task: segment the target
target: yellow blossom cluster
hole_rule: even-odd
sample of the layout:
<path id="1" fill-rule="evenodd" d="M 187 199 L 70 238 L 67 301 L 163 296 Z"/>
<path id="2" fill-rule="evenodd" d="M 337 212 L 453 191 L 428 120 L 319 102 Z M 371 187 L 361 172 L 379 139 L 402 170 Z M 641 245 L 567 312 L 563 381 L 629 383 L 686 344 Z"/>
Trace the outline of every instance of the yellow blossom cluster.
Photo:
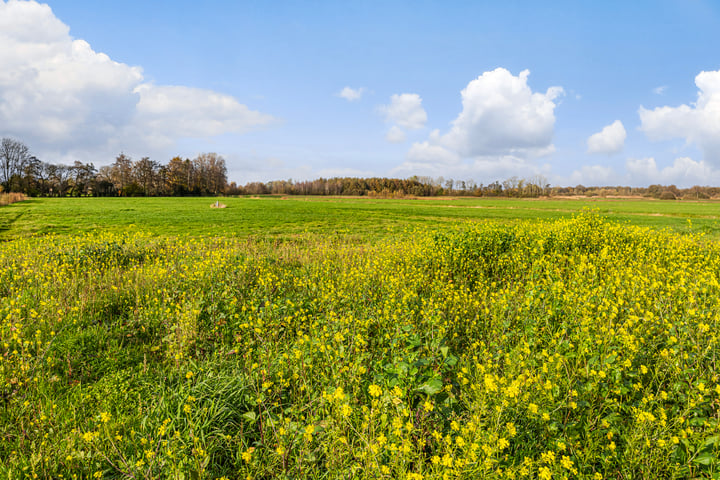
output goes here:
<path id="1" fill-rule="evenodd" d="M 374 242 L 301 235 L 277 240 L 100 233 L 18 239 L 0 244 L 0 390 L 4 404 L 0 418 L 5 433 L 0 472 L 9 477 L 94 478 L 403 478 L 426 479 L 479 478 L 699 478 L 718 472 L 720 379 L 716 366 L 720 325 L 720 246 L 699 235 L 683 235 L 612 223 L 590 212 L 571 219 L 503 225 L 480 222 Z"/>

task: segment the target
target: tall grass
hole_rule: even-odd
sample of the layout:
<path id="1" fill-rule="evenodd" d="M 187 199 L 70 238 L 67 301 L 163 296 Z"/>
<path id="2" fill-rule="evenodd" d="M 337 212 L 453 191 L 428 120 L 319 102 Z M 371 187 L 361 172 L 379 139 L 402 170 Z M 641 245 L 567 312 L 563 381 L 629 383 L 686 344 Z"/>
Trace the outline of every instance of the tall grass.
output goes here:
<path id="1" fill-rule="evenodd" d="M 27 198 L 24 194 L 20 193 L 16 193 L 0 193 L 0 206 L 5 206 L 14 203 L 22 201 L 27 200 Z"/>

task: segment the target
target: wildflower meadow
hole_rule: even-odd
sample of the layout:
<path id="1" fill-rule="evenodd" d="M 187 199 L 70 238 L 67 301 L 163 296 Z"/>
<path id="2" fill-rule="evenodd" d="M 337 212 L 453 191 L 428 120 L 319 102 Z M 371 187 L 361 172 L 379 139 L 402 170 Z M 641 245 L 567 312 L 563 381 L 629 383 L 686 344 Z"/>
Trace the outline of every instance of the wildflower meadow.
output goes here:
<path id="1" fill-rule="evenodd" d="M 403 233 L 365 240 L 356 236 L 299 232 L 279 238 L 152 233 L 140 227 L 123 232 L 98 229 L 75 233 L 19 236 L 0 243 L 0 478 L 265 479 L 276 478 L 471 479 L 538 479 L 720 478 L 720 375 L 717 364 L 720 323 L 720 245 L 701 233 L 679 232 L 614 222 L 590 211 L 563 218 L 509 222 L 460 221 L 440 226 L 408 226 Z"/>

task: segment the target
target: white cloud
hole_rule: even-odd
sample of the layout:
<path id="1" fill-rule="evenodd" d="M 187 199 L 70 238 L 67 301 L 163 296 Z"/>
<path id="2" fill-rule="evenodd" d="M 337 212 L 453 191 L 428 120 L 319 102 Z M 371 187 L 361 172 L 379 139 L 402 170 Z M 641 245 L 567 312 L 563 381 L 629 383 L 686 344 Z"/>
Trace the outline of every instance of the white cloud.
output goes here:
<path id="1" fill-rule="evenodd" d="M 90 160 L 97 160 L 97 154 L 172 144 L 183 137 L 202 137 L 228 133 L 242 133 L 251 128 L 271 122 L 273 117 L 249 109 L 232 97 L 211 91 L 177 86 L 158 86 L 144 82 L 142 68 L 113 61 L 104 53 L 95 52 L 87 42 L 70 36 L 68 26 L 55 17 L 49 6 L 31 1 L 0 1 L 0 131 L 0 135 L 14 136 L 26 142 L 37 152 L 51 152 L 59 158 L 76 155 L 95 156 Z"/>
<path id="2" fill-rule="evenodd" d="M 532 92 L 527 83 L 529 71 L 525 70 L 515 77 L 503 67 L 483 74 L 469 83 L 461 93 L 463 110 L 453 122 L 450 131 L 439 139 L 440 143 L 464 157 L 472 157 L 492 155 L 506 155 L 531 156 L 546 152 L 552 147 L 552 139 L 555 121 L 554 110 L 556 105 L 553 101 L 563 93 L 562 87 L 550 87 L 545 94 Z"/>
<path id="3" fill-rule="evenodd" d="M 530 178 L 537 175 L 547 176 L 550 172 L 549 164 L 539 165 L 526 159 L 510 155 L 477 157 L 473 159 L 464 159 L 456 153 L 442 146 L 428 141 L 414 143 L 409 150 L 403 163 L 390 172 L 392 176 L 401 176 L 422 175 L 434 177 L 441 176 L 458 179 L 467 178 L 474 178 L 486 183 L 496 180 L 500 181 L 515 176 L 522 178 Z"/>
<path id="4" fill-rule="evenodd" d="M 233 97 L 208 90 L 178 86 L 156 86 L 149 84 L 142 84 L 133 91 L 141 96 L 136 106 L 136 118 L 139 124 L 157 138 L 171 141 L 176 137 L 205 137 L 214 136 L 229 132 L 242 133 L 253 127 L 270 123 L 274 120 L 271 116 L 252 110 L 240 103 Z"/>
<path id="5" fill-rule="evenodd" d="M 346 85 L 341 91 L 336 95 L 349 101 L 357 101 L 361 99 L 366 90 L 364 87 L 359 87 L 361 88 L 354 89 Z"/>
<path id="6" fill-rule="evenodd" d="M 577 170 L 573 171 L 568 177 L 562 177 L 554 178 L 555 184 L 559 185 L 570 186 L 582 185 L 587 186 L 597 186 L 618 185 L 618 177 L 616 173 L 611 167 L 602 165 L 586 165 Z"/>
<path id="7" fill-rule="evenodd" d="M 528 73 L 527 69 L 515 77 L 507 69 L 499 68 L 485 73 L 470 82 L 461 92 L 463 108 L 447 133 L 441 134 L 439 130 L 431 131 L 427 141 L 414 143 L 408 152 L 404 163 L 394 170 L 399 173 L 416 174 L 433 174 L 427 172 L 456 172 L 460 175 L 489 176 L 502 175 L 527 177 L 537 174 L 547 174 L 547 167 L 540 168 L 531 160 L 554 151 L 552 141 L 555 119 L 554 113 L 555 101 L 563 92 L 562 87 L 551 87 L 544 94 L 533 92 L 527 84 Z"/>
<path id="8" fill-rule="evenodd" d="M 703 161 L 698 162 L 686 157 L 682 157 L 675 159 L 672 165 L 659 169 L 654 158 L 629 158 L 625 164 L 628 175 L 628 183 L 635 185 L 643 185 L 658 184 L 667 185 L 674 184 L 680 187 L 688 187 L 696 185 L 703 185 L 716 184 L 720 178 L 720 172 Z"/>
<path id="9" fill-rule="evenodd" d="M 449 150 L 442 146 L 431 143 L 427 142 L 414 143 L 411 147 L 406 156 L 408 162 L 414 164 L 436 164 L 445 165 L 458 163 L 461 159 L 456 153 Z"/>
<path id="10" fill-rule="evenodd" d="M 703 151 L 704 160 L 712 165 L 720 166 L 720 71 L 704 71 L 696 76 L 695 83 L 698 88 L 698 97 L 696 102 L 690 105 L 684 104 L 677 107 L 664 106 L 649 110 L 641 106 L 638 111 L 641 122 L 641 130 L 645 132 L 648 138 L 655 141 L 683 138 L 688 143 L 695 144 Z"/>
<path id="11" fill-rule="evenodd" d="M 388 142 L 393 143 L 403 143 L 406 139 L 406 135 L 404 131 L 396 125 L 393 125 L 387 133 L 385 138 Z"/>
<path id="12" fill-rule="evenodd" d="M 395 94 L 391 96 L 391 103 L 388 105 L 383 105 L 379 107 L 379 111 L 385 115 L 387 121 L 409 129 L 419 129 L 424 127 L 427 120 L 427 114 L 422 106 L 422 99 L 418 94 L 405 93 L 401 94 Z"/>
<path id="13" fill-rule="evenodd" d="M 653 89 L 653 93 L 657 95 L 663 95 L 667 89 L 668 87 L 665 85 L 661 86 L 659 86 Z"/>
<path id="14" fill-rule="evenodd" d="M 573 172 L 568 177 L 554 177 L 553 181 L 559 185 L 612 186 L 622 185 L 646 187 L 653 184 L 669 185 L 673 184 L 681 188 L 686 188 L 696 185 L 710 185 L 720 183 L 720 171 L 703 161 L 695 161 L 687 157 L 676 158 L 671 165 L 662 168 L 658 167 L 656 160 L 652 156 L 643 158 L 628 158 L 625 163 L 624 172 L 614 170 L 611 166 L 599 165 L 587 165 Z"/>
<path id="15" fill-rule="evenodd" d="M 608 154 L 617 153 L 623 149 L 625 140 L 627 135 L 624 126 L 620 120 L 616 120 L 611 124 L 605 127 L 599 132 L 594 134 L 589 137 L 587 142 L 588 146 L 588 153 L 604 153 Z"/>

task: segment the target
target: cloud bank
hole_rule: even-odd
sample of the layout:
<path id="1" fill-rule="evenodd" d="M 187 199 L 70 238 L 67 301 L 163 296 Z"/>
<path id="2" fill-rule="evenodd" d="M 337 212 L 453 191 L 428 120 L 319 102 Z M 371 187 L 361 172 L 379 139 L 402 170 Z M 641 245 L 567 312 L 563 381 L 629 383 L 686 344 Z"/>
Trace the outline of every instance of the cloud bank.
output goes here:
<path id="1" fill-rule="evenodd" d="M 654 157 L 632 158 L 626 159 L 623 172 L 615 171 L 612 167 L 603 165 L 588 165 L 576 170 L 566 177 L 558 177 L 554 179 L 559 185 L 612 186 L 617 185 L 640 186 L 646 186 L 654 184 L 669 185 L 673 184 L 681 188 L 686 188 L 698 185 L 703 186 L 720 184 L 720 170 L 703 161 L 696 161 L 688 157 L 678 157 L 671 164 L 661 168 Z"/>
<path id="2" fill-rule="evenodd" d="M 229 133 L 241 133 L 275 121 L 272 116 L 252 110 L 230 96 L 208 90 L 178 86 L 155 85 L 144 81 L 142 68 L 114 61 L 105 54 L 94 51 L 86 41 L 72 38 L 68 27 L 55 16 L 49 6 L 31 1 L 9 0 L 0 4 L 0 135 L 16 137 L 30 144 L 34 150 L 62 156 L 118 152 L 124 148 L 152 149 L 171 146 L 179 139 L 189 137 L 206 137 Z"/>

